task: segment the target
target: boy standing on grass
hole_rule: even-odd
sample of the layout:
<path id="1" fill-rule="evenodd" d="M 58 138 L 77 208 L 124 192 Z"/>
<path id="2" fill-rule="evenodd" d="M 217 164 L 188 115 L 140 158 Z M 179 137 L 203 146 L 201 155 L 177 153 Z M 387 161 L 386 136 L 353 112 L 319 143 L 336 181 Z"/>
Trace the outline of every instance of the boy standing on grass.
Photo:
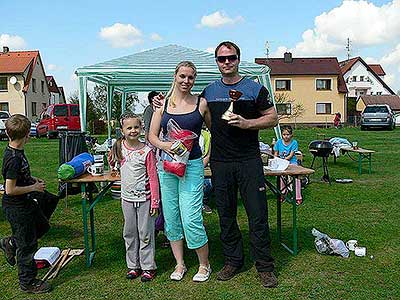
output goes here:
<path id="1" fill-rule="evenodd" d="M 24 152 L 24 147 L 29 139 L 30 127 L 31 123 L 24 115 L 16 114 L 9 118 L 5 123 L 6 131 L 9 141 L 3 157 L 2 173 L 5 183 L 5 191 L 2 201 L 2 205 L 5 216 L 11 226 L 12 232 L 12 236 L 4 238 L 0 240 L 0 249 L 3 250 L 7 261 L 11 266 L 18 265 L 18 273 L 20 289 L 25 292 L 30 293 L 43 293 L 48 292 L 52 289 L 47 282 L 37 279 L 37 268 L 33 258 L 38 246 L 37 242 L 49 229 L 49 219 L 58 204 L 59 197 L 45 191 L 45 183 L 42 179 L 36 178 L 31 176 L 29 164 Z"/>

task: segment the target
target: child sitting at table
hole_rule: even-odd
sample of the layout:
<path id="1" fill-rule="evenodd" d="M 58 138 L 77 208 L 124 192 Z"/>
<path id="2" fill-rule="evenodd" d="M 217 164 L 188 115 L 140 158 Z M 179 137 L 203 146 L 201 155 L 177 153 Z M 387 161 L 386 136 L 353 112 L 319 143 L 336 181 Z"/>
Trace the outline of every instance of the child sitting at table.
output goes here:
<path id="1" fill-rule="evenodd" d="M 290 164 L 298 165 L 297 159 L 295 153 L 298 149 L 298 143 L 296 140 L 292 139 L 293 135 L 293 131 L 291 125 L 284 125 L 281 130 L 282 134 L 282 139 L 279 139 L 274 146 L 274 156 L 284 159 L 288 160 Z M 295 181 L 296 191 L 296 204 L 301 204 L 302 202 L 301 189 L 301 185 L 300 180 L 296 178 Z M 283 182 L 281 182 L 281 191 L 284 195 L 287 192 Z"/>
<path id="2" fill-rule="evenodd" d="M 140 276 L 142 282 L 150 281 L 154 278 L 156 273 L 155 252 L 155 216 L 159 207 L 159 184 L 156 167 L 156 160 L 154 152 L 148 145 L 139 141 L 142 125 L 141 119 L 131 112 L 125 112 L 120 119 L 120 123 L 122 130 L 122 138 L 119 138 L 114 144 L 109 158 L 111 167 L 117 163 L 120 165 L 121 185 L 121 204 L 124 217 L 124 223 L 123 236 L 125 241 L 126 253 L 126 261 L 128 270 L 126 275 L 127 279 L 134 279 Z"/>

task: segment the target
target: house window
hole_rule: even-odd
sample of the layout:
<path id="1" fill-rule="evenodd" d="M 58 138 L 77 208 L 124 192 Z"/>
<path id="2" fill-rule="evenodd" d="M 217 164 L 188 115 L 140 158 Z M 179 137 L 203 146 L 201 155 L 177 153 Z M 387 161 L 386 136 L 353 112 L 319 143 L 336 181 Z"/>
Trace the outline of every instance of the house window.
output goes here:
<path id="1" fill-rule="evenodd" d="M 41 84 L 41 91 L 43 95 L 44 93 L 44 82 L 42 79 Z"/>
<path id="2" fill-rule="evenodd" d="M 9 103 L 7 102 L 0 102 L 0 111 L 9 111 Z"/>
<path id="3" fill-rule="evenodd" d="M 36 102 L 32 102 L 32 116 L 37 116 L 37 103 Z"/>
<path id="4" fill-rule="evenodd" d="M 382 92 L 377 92 L 376 95 L 382 95 Z"/>
<path id="5" fill-rule="evenodd" d="M 357 81 L 357 76 L 354 76 L 352 77 L 354 82 Z"/>
<path id="6" fill-rule="evenodd" d="M 36 92 L 36 79 L 34 78 L 32 78 L 32 92 Z"/>
<path id="7" fill-rule="evenodd" d="M 277 111 L 278 115 L 291 115 L 291 103 L 277 103 L 276 106 Z"/>
<path id="8" fill-rule="evenodd" d="M 0 91 L 8 91 L 7 78 L 8 77 L 0 77 Z"/>
<path id="9" fill-rule="evenodd" d="M 284 91 L 290 91 L 291 89 L 291 81 L 289 80 L 276 80 L 275 83 L 275 90 Z"/>
<path id="10" fill-rule="evenodd" d="M 331 90 L 331 79 L 317 79 L 316 82 L 316 90 Z"/>
<path id="11" fill-rule="evenodd" d="M 331 114 L 332 112 L 332 103 L 316 103 L 316 114 Z"/>
<path id="12" fill-rule="evenodd" d="M 364 76 L 360 76 L 360 81 L 364 81 Z"/>

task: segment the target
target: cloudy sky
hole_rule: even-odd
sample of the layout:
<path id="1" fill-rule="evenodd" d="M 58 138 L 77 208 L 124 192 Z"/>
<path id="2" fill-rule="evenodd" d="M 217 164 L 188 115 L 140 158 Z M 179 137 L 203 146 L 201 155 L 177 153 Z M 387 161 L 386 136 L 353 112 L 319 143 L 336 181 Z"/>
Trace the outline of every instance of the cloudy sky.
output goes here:
<path id="1" fill-rule="evenodd" d="M 77 89 L 74 73 L 77 67 L 85 66 L 137 52 L 170 44 L 176 44 L 196 49 L 212 51 L 221 40 L 232 40 L 242 48 L 242 60 L 253 61 L 255 57 L 265 57 L 267 44 L 270 57 L 281 57 L 286 50 L 292 51 L 294 57 L 327 56 L 337 56 L 340 61 L 346 59 L 346 42 L 348 37 L 351 42 L 351 56 L 360 56 L 369 63 L 380 63 L 387 73 L 385 80 L 394 91 L 400 90 L 400 0 L 385 1 L 381 0 L 357 1 L 353 0 L 337 1 L 333 0 L 281 1 L 208 1 L 105 1 L 101 0 L 93 1 L 37 1 L 34 6 L 32 1 L 0 1 L 1 22 L 0 31 L 0 46 L 8 45 L 11 50 L 39 50 L 48 75 L 54 75 L 58 84 L 65 87 L 67 96 Z"/>

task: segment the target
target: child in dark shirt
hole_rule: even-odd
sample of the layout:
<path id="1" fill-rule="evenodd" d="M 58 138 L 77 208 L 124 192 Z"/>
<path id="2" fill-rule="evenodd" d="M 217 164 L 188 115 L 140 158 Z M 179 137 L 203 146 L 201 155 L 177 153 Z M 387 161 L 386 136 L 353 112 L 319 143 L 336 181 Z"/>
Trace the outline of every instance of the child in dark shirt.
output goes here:
<path id="1" fill-rule="evenodd" d="M 37 248 L 37 241 L 50 229 L 49 220 L 58 203 L 59 197 L 45 191 L 46 184 L 42 179 L 31 177 L 29 164 L 24 152 L 24 146 L 29 141 L 30 126 L 30 122 L 24 115 L 16 114 L 9 118 L 5 123 L 6 131 L 9 141 L 3 157 L 2 173 L 4 180 L 5 191 L 2 201 L 2 205 L 6 218 L 11 226 L 12 232 L 12 236 L 4 238 L 0 240 L 0 249 L 4 251 L 7 262 L 13 267 L 17 262 L 20 289 L 25 292 L 30 293 L 44 293 L 51 290 L 50 285 L 46 282 L 36 279 L 37 273 L 37 268 L 33 258 Z"/>

